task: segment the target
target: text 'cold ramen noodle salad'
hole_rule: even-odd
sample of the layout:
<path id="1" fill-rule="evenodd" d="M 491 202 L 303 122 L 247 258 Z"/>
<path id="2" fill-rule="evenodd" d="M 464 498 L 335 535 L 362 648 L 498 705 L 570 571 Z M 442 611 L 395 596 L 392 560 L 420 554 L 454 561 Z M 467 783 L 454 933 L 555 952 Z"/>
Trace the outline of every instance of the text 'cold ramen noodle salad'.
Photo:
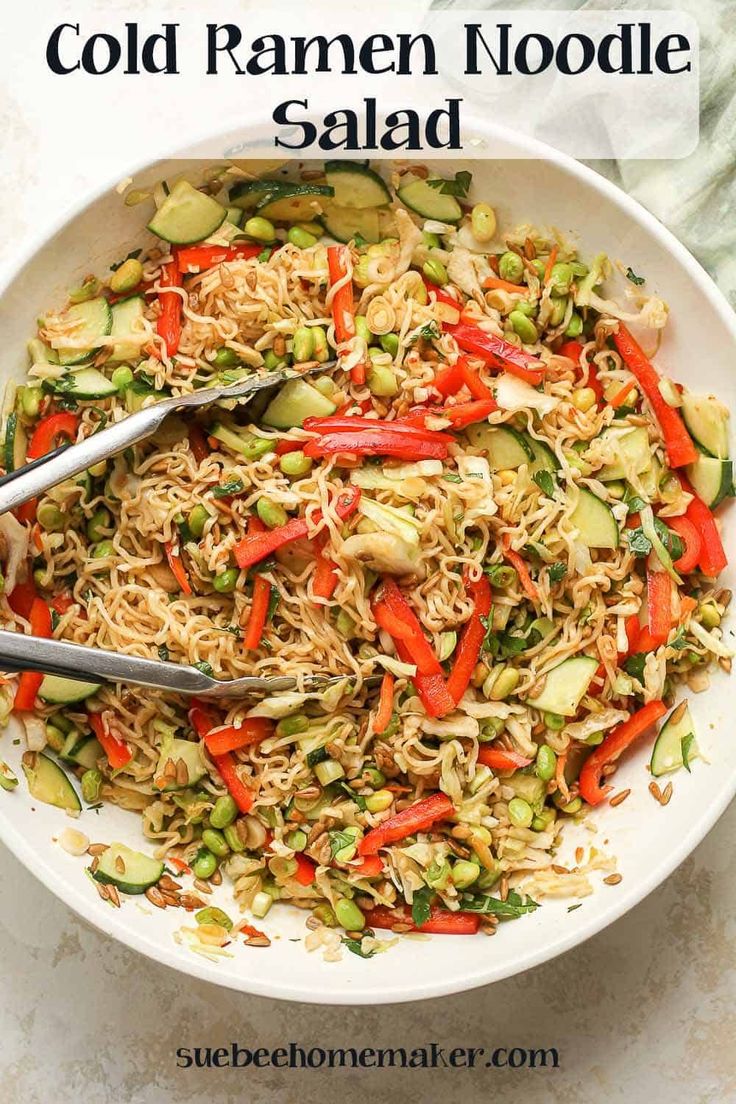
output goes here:
<path id="1" fill-rule="evenodd" d="M 420 165 L 397 166 L 386 180 L 363 164 L 329 161 L 321 171 L 276 170 L 265 180 L 231 164 L 208 172 L 204 182 L 164 181 L 150 193 L 129 189 L 126 202 L 151 205 L 150 237 L 101 277 L 91 275 L 39 321 L 27 381 L 6 402 L 4 464 L 7 472 L 169 395 L 297 364 L 307 373 L 240 405 L 228 400 L 187 419 L 172 416 L 156 435 L 1 518 L 4 627 L 113 651 L 195 665 L 217 677 L 293 675 L 295 692 L 219 704 L 26 672 L 1 686 L 4 711 L 22 717 L 28 742 L 22 765 L 32 796 L 73 813 L 107 801 L 140 814 L 150 854 L 116 843 L 91 845 L 84 832 L 66 828 L 61 844 L 90 859 L 89 870 L 103 898 L 145 893 L 152 905 L 196 911 L 196 936 L 214 954 L 241 932 L 252 947 L 269 943 L 253 923 L 282 901 L 307 909 L 315 945 L 333 928 L 363 958 L 385 948 L 376 931 L 471 934 L 533 911 L 543 896 L 583 896 L 605 861 L 595 847 L 573 867 L 555 863 L 561 829 L 604 801 L 621 802 L 611 780 L 619 755 L 662 723 L 648 765 L 653 779 L 690 766 L 699 749 L 682 689 L 705 690 L 709 663 L 732 664 L 720 625 L 731 595 L 717 584 L 726 560 L 713 510 L 732 492 L 727 409 L 713 396 L 694 394 L 662 375 L 650 360 L 668 308 L 630 268 L 623 302 L 609 297 L 614 267 L 604 254 L 581 260 L 571 242 L 533 227 L 499 227 L 488 203 L 469 204 L 470 172 L 436 180 Z M 235 922 L 205 896 L 225 879 L 246 917 Z M 12 791 L 19 779 L 4 764 L 0 784 Z M 326 689 L 309 682 L 314 674 L 336 678 Z"/>

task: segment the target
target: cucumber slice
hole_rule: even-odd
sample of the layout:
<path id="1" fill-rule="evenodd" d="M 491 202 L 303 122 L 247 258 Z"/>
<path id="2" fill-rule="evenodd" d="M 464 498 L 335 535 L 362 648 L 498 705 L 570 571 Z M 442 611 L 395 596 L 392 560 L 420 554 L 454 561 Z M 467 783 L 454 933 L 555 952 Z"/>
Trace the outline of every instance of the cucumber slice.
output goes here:
<path id="1" fill-rule="evenodd" d="M 83 363 L 91 358 L 99 347 L 99 338 L 110 334 L 112 325 L 112 311 L 107 301 L 103 296 L 70 306 L 65 313 L 65 318 L 75 322 L 74 339 L 84 341 L 84 348 L 58 348 L 59 364 L 63 366 L 70 366 Z"/>
<path id="2" fill-rule="evenodd" d="M 289 182 L 258 179 L 235 183 L 229 191 L 229 203 L 242 211 L 251 210 L 267 195 L 276 196 L 290 190 L 293 185 Z"/>
<path id="3" fill-rule="evenodd" d="M 729 455 L 729 413 L 727 408 L 718 400 L 712 396 L 702 396 L 685 391 L 682 396 L 682 414 L 687 428 L 693 438 L 708 454 L 722 460 L 727 459 Z"/>
<path id="4" fill-rule="evenodd" d="M 535 698 L 527 699 L 527 704 L 541 711 L 554 713 L 568 717 L 576 714 L 581 700 L 588 688 L 598 668 L 598 659 L 584 655 L 569 658 L 549 671 L 542 692 Z"/>
<path id="5" fill-rule="evenodd" d="M 696 492 L 709 508 L 713 509 L 725 498 L 734 495 L 733 476 L 733 468 L 731 460 L 722 460 L 712 456 L 700 455 L 694 464 L 688 465 L 686 469 L 687 476 Z"/>
<path id="6" fill-rule="evenodd" d="M 167 393 L 163 391 L 155 390 L 141 380 L 137 380 L 125 389 L 125 400 L 126 408 L 130 414 L 143 408 L 144 403 L 149 397 L 153 397 L 157 401 L 169 397 Z"/>
<path id="7" fill-rule="evenodd" d="M 466 434 L 472 445 L 487 452 L 490 465 L 493 470 L 516 469 L 523 464 L 531 465 L 535 458 L 528 436 L 509 426 L 490 426 L 486 424 L 476 424 L 467 427 Z"/>
<path id="8" fill-rule="evenodd" d="M 72 373 L 68 373 L 52 382 L 52 391 L 57 394 L 72 397 L 82 400 L 87 400 L 107 398 L 117 394 L 117 388 L 102 372 L 95 368 L 89 367 Z"/>
<path id="9" fill-rule="evenodd" d="M 6 472 L 10 473 L 24 466 L 26 461 L 27 439 L 25 431 L 16 412 L 12 411 L 8 416 L 6 421 L 3 451 L 3 461 Z"/>
<path id="10" fill-rule="evenodd" d="M 243 430 L 242 434 L 236 430 L 217 421 L 208 431 L 208 435 L 216 438 L 233 451 L 240 454 L 247 454 L 256 439 L 247 430 Z"/>
<path id="11" fill-rule="evenodd" d="M 240 229 L 244 217 L 242 209 L 236 206 L 230 206 L 226 208 L 226 216 L 225 221 L 230 223 Z"/>
<path id="12" fill-rule="evenodd" d="M 379 174 L 365 165 L 349 161 L 329 161 L 325 163 L 326 183 L 333 188 L 336 204 L 346 208 L 360 209 L 384 206 L 391 202 L 391 194 L 386 184 Z"/>
<path id="13" fill-rule="evenodd" d="M 186 179 L 176 183 L 148 225 L 148 229 L 158 237 L 170 243 L 183 245 L 202 241 L 216 231 L 226 218 L 226 209 L 213 198 L 197 190 Z"/>
<path id="14" fill-rule="evenodd" d="M 614 549 L 618 547 L 620 537 L 618 525 L 609 506 L 586 488 L 580 487 L 578 503 L 570 518 L 571 522 L 578 530 L 580 539 L 588 548 L 599 549 Z"/>
<path id="15" fill-rule="evenodd" d="M 295 379 L 287 382 L 270 402 L 261 419 L 264 424 L 279 429 L 287 429 L 302 426 L 306 417 L 328 417 L 336 411 L 335 404 L 314 387 L 302 379 Z"/>
<path id="16" fill-rule="evenodd" d="M 171 738 L 164 741 L 161 746 L 159 758 L 154 778 L 156 787 L 166 792 L 183 789 L 194 784 L 207 775 L 207 768 L 203 755 L 201 743 L 178 738 Z M 185 781 L 167 780 L 166 769 L 171 762 L 179 772 L 184 768 L 187 776 Z M 183 768 L 178 764 L 183 763 Z M 161 780 L 164 784 L 160 785 Z"/>
<path id="17" fill-rule="evenodd" d="M 42 700 L 54 704 L 69 704 L 82 701 L 99 691 L 100 684 L 89 681 L 76 680 L 52 675 L 45 675 L 38 692 Z"/>
<path id="18" fill-rule="evenodd" d="M 600 437 L 601 441 L 612 442 L 618 459 L 602 467 L 595 475 L 602 482 L 629 478 L 630 474 L 639 475 L 651 466 L 652 452 L 647 431 L 645 427 L 634 427 L 624 433 L 610 429 L 604 430 Z"/>
<path id="19" fill-rule="evenodd" d="M 346 243 L 359 236 L 371 244 L 376 244 L 382 239 L 381 228 L 378 210 L 369 208 L 360 210 L 330 204 L 326 209 L 320 220 L 326 231 L 337 241 Z"/>
<path id="20" fill-rule="evenodd" d="M 133 295 L 115 303 L 112 308 L 112 320 L 111 335 L 117 339 L 109 359 L 115 363 L 140 360 L 142 356 L 140 341 L 135 339 L 141 334 L 145 303 L 143 297 L 139 295 Z"/>
<path id="21" fill-rule="evenodd" d="M 93 874 L 94 879 L 100 883 L 114 885 L 122 892 L 133 895 L 143 893 L 158 882 L 164 871 L 164 863 L 132 849 L 121 843 L 112 843 L 109 848 L 100 855 L 97 867 Z"/>
<path id="22" fill-rule="evenodd" d="M 324 199 L 333 197 L 334 193 L 333 188 L 327 185 L 306 184 L 302 185 L 294 184 L 276 194 L 267 194 L 257 203 L 256 210 L 258 215 L 273 221 L 299 222 L 309 221 L 322 213 L 324 209 Z"/>
<path id="23" fill-rule="evenodd" d="M 34 752 L 25 752 L 22 759 L 22 767 L 27 780 L 29 791 L 32 797 L 41 802 L 72 812 L 81 811 L 81 802 L 68 777 L 59 765 L 44 753 Z"/>
<path id="24" fill-rule="evenodd" d="M 533 454 L 534 458 L 529 470 L 532 476 L 540 471 L 556 472 L 560 466 L 559 462 L 553 451 L 544 443 L 525 433 L 525 437 Z"/>
<path id="25" fill-rule="evenodd" d="M 680 709 L 679 705 L 670 715 L 661 729 L 653 747 L 650 765 L 651 774 L 655 777 L 674 771 L 684 766 L 683 748 L 688 748 L 688 762 L 698 753 L 694 740 L 694 728 L 691 716 L 687 706 L 677 719 L 673 719 Z"/>
<path id="26" fill-rule="evenodd" d="M 411 182 L 399 188 L 397 194 L 402 203 L 411 210 L 425 218 L 448 223 L 457 223 L 462 216 L 462 208 L 455 197 L 443 194 L 438 188 L 432 187 L 427 181 L 419 179 Z"/>
<path id="27" fill-rule="evenodd" d="M 71 751 L 71 757 L 74 763 L 86 770 L 96 768 L 98 762 L 100 758 L 104 753 L 102 747 L 94 736 L 89 735 L 82 738 Z"/>

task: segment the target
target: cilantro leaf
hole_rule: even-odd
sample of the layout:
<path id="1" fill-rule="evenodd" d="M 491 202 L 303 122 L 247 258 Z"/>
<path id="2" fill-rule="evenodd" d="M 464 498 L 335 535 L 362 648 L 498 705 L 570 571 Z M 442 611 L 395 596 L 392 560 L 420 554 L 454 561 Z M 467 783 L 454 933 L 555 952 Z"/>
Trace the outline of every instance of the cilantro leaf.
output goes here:
<path id="1" fill-rule="evenodd" d="M 680 651 L 686 649 L 688 646 L 684 627 L 680 627 L 672 640 L 668 642 L 668 647 L 676 651 Z"/>
<path id="2" fill-rule="evenodd" d="M 361 811 L 365 811 L 367 807 L 365 798 L 353 790 L 348 784 L 343 781 L 339 781 L 337 785 L 339 789 L 343 790 L 346 795 L 355 803 Z"/>
<path id="3" fill-rule="evenodd" d="M 458 473 L 454 472 L 446 472 L 442 477 L 444 481 L 452 483 L 462 483 L 462 478 Z"/>
<path id="4" fill-rule="evenodd" d="M 691 732 L 684 735 L 681 740 L 681 750 L 683 765 L 689 774 L 691 772 L 690 761 L 691 752 L 694 741 L 694 734 Z"/>
<path id="5" fill-rule="evenodd" d="M 276 587 L 272 586 L 269 598 L 266 620 L 268 622 L 272 621 L 280 602 L 280 594 Z"/>
<path id="6" fill-rule="evenodd" d="M 644 669 L 647 653 L 642 652 L 638 652 L 627 658 L 624 664 L 624 670 L 633 678 L 643 686 L 644 681 Z"/>
<path id="7" fill-rule="evenodd" d="M 505 901 L 488 895 L 464 898 L 462 904 L 462 910 L 497 916 L 501 919 L 514 919 L 536 910 L 540 906 L 530 897 L 523 898 L 516 891 L 510 890 Z"/>
<path id="8" fill-rule="evenodd" d="M 126 257 L 121 260 L 110 265 L 111 272 L 117 271 L 128 259 L 137 259 L 143 251 L 140 247 L 128 253 Z"/>
<path id="9" fill-rule="evenodd" d="M 639 276 L 635 274 L 629 265 L 626 272 L 626 277 L 629 281 L 635 285 L 640 286 L 646 282 L 646 278 Z"/>
<path id="10" fill-rule="evenodd" d="M 555 488 L 554 478 L 550 472 L 546 470 L 541 470 L 534 474 L 533 479 L 542 492 L 549 497 L 553 497 Z"/>
<path id="11" fill-rule="evenodd" d="M 548 575 L 550 582 L 555 583 L 559 581 L 566 576 L 567 570 L 567 565 L 561 561 L 548 566 Z"/>
<path id="12" fill-rule="evenodd" d="M 342 937 L 341 942 L 348 950 L 364 959 L 370 959 L 375 955 L 376 951 L 374 950 L 364 951 L 362 945 L 362 940 L 358 940 Z"/>
<path id="13" fill-rule="evenodd" d="M 642 527 L 636 527 L 638 528 L 625 530 L 624 535 L 628 543 L 630 551 L 637 557 L 641 557 L 648 556 L 652 549 L 651 543 L 644 533 Z"/>
<path id="14" fill-rule="evenodd" d="M 163 662 L 168 662 L 170 658 L 170 653 L 168 647 L 163 643 L 158 649 L 158 655 L 159 659 Z"/>
<path id="15" fill-rule="evenodd" d="M 214 671 L 210 663 L 206 661 L 201 661 L 194 664 L 194 666 L 204 674 L 214 679 Z"/>
<path id="16" fill-rule="evenodd" d="M 438 190 L 442 194 L 463 198 L 467 196 L 472 180 L 472 173 L 465 171 L 460 171 L 455 174 L 454 180 L 434 179 L 428 179 L 426 182 L 429 186 Z"/>
<path id="17" fill-rule="evenodd" d="M 213 494 L 215 498 L 222 498 L 237 494 L 244 490 L 244 485 L 241 479 L 235 478 L 217 486 L 213 490 Z"/>
<path id="18" fill-rule="evenodd" d="M 356 840 L 355 834 L 350 832 L 339 830 L 329 831 L 328 836 L 330 849 L 333 859 L 341 852 L 347 849 L 355 848 Z"/>
<path id="19" fill-rule="evenodd" d="M 418 928 L 429 920 L 431 910 L 431 901 L 435 894 L 433 890 L 428 886 L 423 886 L 414 892 L 412 904 L 412 921 Z"/>

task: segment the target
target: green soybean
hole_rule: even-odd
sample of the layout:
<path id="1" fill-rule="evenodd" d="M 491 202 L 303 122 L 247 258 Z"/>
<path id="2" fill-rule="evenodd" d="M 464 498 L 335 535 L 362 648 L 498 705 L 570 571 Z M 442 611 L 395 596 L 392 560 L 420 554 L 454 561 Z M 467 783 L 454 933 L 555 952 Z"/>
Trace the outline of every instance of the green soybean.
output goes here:
<path id="1" fill-rule="evenodd" d="M 299 852 L 303 851 L 307 844 L 308 838 L 306 833 L 300 829 L 298 829 L 289 833 L 285 838 L 286 845 L 295 851 Z"/>
<path id="2" fill-rule="evenodd" d="M 213 363 L 217 368 L 223 368 L 234 367 L 240 363 L 239 357 L 233 349 L 223 346 L 216 351 Z"/>
<path id="3" fill-rule="evenodd" d="M 244 226 L 244 231 L 247 236 L 261 242 L 270 243 L 275 240 L 275 227 L 270 221 L 262 217 L 255 216 L 248 219 Z"/>
<path id="4" fill-rule="evenodd" d="M 514 310 L 509 314 L 509 320 L 515 332 L 525 344 L 532 344 L 536 342 L 538 338 L 537 330 L 533 322 L 520 311 Z"/>
<path id="5" fill-rule="evenodd" d="M 307 475 L 311 471 L 313 464 L 311 458 L 305 456 L 304 451 L 298 450 L 293 452 L 287 453 L 280 457 L 279 462 L 279 467 L 282 473 L 291 477 L 298 477 Z"/>
<path id="6" fill-rule="evenodd" d="M 516 253 L 512 251 L 507 251 L 500 256 L 499 263 L 499 276 L 505 281 L 516 284 L 520 284 L 522 280 L 524 272 L 524 264 L 522 258 Z"/>
<path id="7" fill-rule="evenodd" d="M 433 259 L 429 259 L 423 265 L 422 271 L 427 280 L 438 286 L 445 286 L 449 281 L 449 277 L 446 268 L 440 261 Z"/>
<path id="8" fill-rule="evenodd" d="M 208 879 L 215 871 L 217 867 L 217 861 L 215 856 L 210 850 L 203 850 L 198 853 L 192 864 L 192 871 L 195 877 L 201 879 Z"/>
<path id="9" fill-rule="evenodd" d="M 367 374 L 367 382 L 370 392 L 379 397 L 391 397 L 397 395 L 399 388 L 393 370 L 389 365 L 371 363 L 372 365 Z"/>
<path id="10" fill-rule="evenodd" d="M 239 569 L 234 567 L 226 569 L 214 577 L 213 582 L 214 589 L 219 593 L 230 593 L 236 588 L 239 573 Z"/>
<path id="11" fill-rule="evenodd" d="M 309 727 L 309 718 L 304 714 L 294 714 L 280 720 L 276 727 L 276 734 L 280 737 L 288 737 L 298 735 L 307 731 Z"/>
<path id="12" fill-rule="evenodd" d="M 215 803 L 209 817 L 210 826 L 215 829 L 223 829 L 234 822 L 238 814 L 238 808 L 233 798 L 228 794 L 218 798 Z"/>
<path id="13" fill-rule="evenodd" d="M 245 851 L 245 845 L 241 838 L 235 822 L 223 828 L 223 837 L 233 853 L 239 853 Z"/>
<path id="14" fill-rule="evenodd" d="M 471 228 L 473 235 L 478 242 L 484 243 L 490 241 L 495 235 L 497 222 L 495 213 L 492 207 L 485 203 L 478 203 L 473 208 L 471 214 Z"/>
<path id="15" fill-rule="evenodd" d="M 48 532 L 54 532 L 62 530 L 64 526 L 64 516 L 58 506 L 51 502 L 45 501 L 38 506 L 37 513 L 37 520 L 42 529 Z"/>
<path id="16" fill-rule="evenodd" d="M 452 881 L 456 888 L 461 889 L 465 889 L 478 879 L 480 873 L 480 869 L 479 865 L 471 861 L 465 860 L 457 860 L 452 867 L 451 876 Z"/>
<path id="17" fill-rule="evenodd" d="M 111 381 L 118 391 L 122 392 L 134 382 L 134 374 L 131 368 L 127 365 L 120 365 L 114 369 L 111 377 Z"/>
<path id="18" fill-rule="evenodd" d="M 19 389 L 20 406 L 23 413 L 30 418 L 36 417 L 39 414 L 42 392 L 40 388 L 33 386 L 24 386 Z"/>
<path id="19" fill-rule="evenodd" d="M 577 312 L 573 312 L 568 323 L 567 327 L 564 332 L 567 337 L 572 338 L 576 338 L 581 335 L 583 328 L 583 321 L 581 316 Z"/>
<path id="20" fill-rule="evenodd" d="M 371 330 L 364 315 L 356 315 L 354 321 L 356 334 L 368 344 L 372 341 L 374 335 Z"/>
<path id="21" fill-rule="evenodd" d="M 282 356 L 278 356 L 273 349 L 269 349 L 263 354 L 264 366 L 267 371 L 273 371 L 284 366 L 288 363 L 288 358 L 286 355 Z"/>
<path id="22" fill-rule="evenodd" d="M 270 498 L 263 496 L 258 500 L 256 509 L 259 517 L 264 524 L 269 528 L 277 528 L 286 524 L 288 520 L 288 516 L 285 510 L 281 505 L 274 502 Z"/>
<path id="23" fill-rule="evenodd" d="M 222 832 L 212 828 L 205 828 L 202 834 L 202 841 L 205 847 L 209 849 L 214 855 L 220 858 L 226 857 L 229 853 L 230 849 Z"/>
<path id="24" fill-rule="evenodd" d="M 304 249 L 308 248 L 317 244 L 317 237 L 297 225 L 290 228 L 287 234 L 287 240 L 299 248 Z"/>
<path id="25" fill-rule="evenodd" d="M 313 342 L 313 358 L 321 364 L 329 360 L 330 352 L 325 329 L 321 326 L 311 326 Z"/>
<path id="26" fill-rule="evenodd" d="M 574 278 L 574 274 L 571 265 L 564 262 L 553 264 L 550 277 L 550 281 L 552 293 L 559 296 L 564 296 L 568 294 Z"/>
<path id="27" fill-rule="evenodd" d="M 509 818 L 512 824 L 517 827 L 524 828 L 530 827 L 534 814 L 531 806 L 525 799 L 518 797 L 513 797 L 508 805 L 508 812 Z"/>
<path id="28" fill-rule="evenodd" d="M 545 782 L 550 780 L 555 776 L 557 760 L 556 756 L 552 748 L 545 744 L 539 747 L 536 758 L 535 771 L 538 777 Z"/>
<path id="29" fill-rule="evenodd" d="M 550 712 L 543 712 L 543 720 L 546 727 L 553 731 L 559 731 L 565 726 L 565 720 L 564 716 Z"/>
<path id="30" fill-rule="evenodd" d="M 395 358 L 399 348 L 399 339 L 397 334 L 393 333 L 389 333 L 381 336 L 379 340 L 383 350 Z"/>
<path id="31" fill-rule="evenodd" d="M 564 318 L 567 307 L 567 297 L 561 297 L 553 294 L 549 297 L 552 308 L 549 320 L 550 326 L 556 326 L 560 325 Z"/>
<path id="32" fill-rule="evenodd" d="M 338 898 L 334 906 L 334 911 L 338 924 L 348 931 L 361 931 L 365 926 L 365 918 L 359 907 L 351 900 L 347 898 Z"/>
<path id="33" fill-rule="evenodd" d="M 110 540 L 103 540 L 91 548 L 91 556 L 95 559 L 107 558 L 113 556 L 115 553 L 113 542 Z"/>
<path id="34" fill-rule="evenodd" d="M 104 530 L 109 529 L 112 523 L 112 517 L 108 510 L 102 507 L 94 512 L 88 521 L 86 527 L 86 533 L 89 539 L 94 542 L 99 542 L 102 538 Z"/>
<path id="35" fill-rule="evenodd" d="M 140 261 L 135 258 L 129 258 L 122 263 L 112 275 L 109 282 L 110 289 L 116 294 L 121 294 L 132 290 L 140 283 L 143 276 L 143 267 Z"/>
<path id="36" fill-rule="evenodd" d="M 205 526 L 210 515 L 206 508 L 202 505 L 198 503 L 190 512 L 187 519 L 187 524 L 193 537 L 199 539 L 203 534 Z"/>
<path id="37" fill-rule="evenodd" d="M 94 804 L 98 802 L 100 797 L 102 782 L 102 776 L 100 771 L 96 769 L 86 769 L 81 778 L 81 787 L 83 799 L 89 804 Z"/>
<path id="38" fill-rule="evenodd" d="M 293 358 L 296 363 L 302 363 L 312 360 L 314 349 L 313 328 L 302 326 L 295 331 L 292 343 L 292 352 Z"/>
<path id="39" fill-rule="evenodd" d="M 422 242 L 428 249 L 439 248 L 440 244 L 440 239 L 438 235 L 432 232 L 422 231 Z"/>

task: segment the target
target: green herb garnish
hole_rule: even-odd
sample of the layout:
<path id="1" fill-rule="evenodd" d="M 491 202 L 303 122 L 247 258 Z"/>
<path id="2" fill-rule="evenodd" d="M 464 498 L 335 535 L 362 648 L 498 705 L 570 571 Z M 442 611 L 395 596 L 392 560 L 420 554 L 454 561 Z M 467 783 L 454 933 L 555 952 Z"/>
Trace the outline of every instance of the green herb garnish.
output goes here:
<path id="1" fill-rule="evenodd" d="M 426 182 L 429 186 L 437 190 L 442 194 L 463 198 L 467 196 L 472 180 L 472 173 L 465 171 L 460 171 L 455 174 L 454 180 L 434 179 L 428 179 Z"/>

